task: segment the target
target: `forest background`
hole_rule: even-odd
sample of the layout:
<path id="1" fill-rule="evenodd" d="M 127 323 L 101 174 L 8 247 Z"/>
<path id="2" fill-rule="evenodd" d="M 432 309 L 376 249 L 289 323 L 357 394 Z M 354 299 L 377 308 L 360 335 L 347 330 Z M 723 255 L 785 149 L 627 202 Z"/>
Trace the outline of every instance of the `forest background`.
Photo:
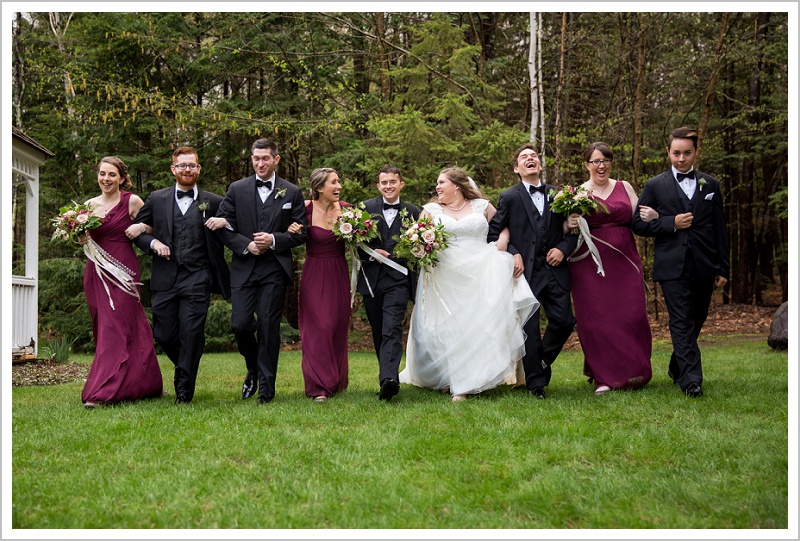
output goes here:
<path id="1" fill-rule="evenodd" d="M 403 198 L 420 205 L 431 197 L 438 171 L 454 164 L 467 170 L 490 200 L 516 181 L 510 160 L 517 146 L 532 139 L 541 148 L 548 183 L 577 185 L 587 178 L 580 151 L 592 141 L 606 141 L 615 152 L 612 177 L 629 181 L 639 193 L 646 179 L 670 167 L 665 150 L 668 133 L 681 124 L 696 127 L 702 133 L 698 168 L 720 179 L 731 245 L 731 278 L 722 295 L 723 302 L 761 304 L 767 289 L 780 287 L 782 300 L 788 299 L 788 157 L 789 23 L 787 13 L 569 12 L 409 12 L 95 13 L 18 12 L 12 22 L 12 124 L 55 153 L 40 171 L 40 338 L 70 338 L 76 350 L 92 350 L 91 325 L 82 290 L 84 258 L 74 249 L 50 241 L 52 219 L 62 205 L 98 194 L 95 169 L 101 156 L 117 155 L 130 166 L 134 192 L 142 196 L 175 182 L 169 168 L 173 148 L 184 143 L 197 148 L 201 165 L 200 187 L 223 195 L 231 182 L 252 174 L 248 151 L 254 139 L 267 135 L 278 143 L 282 158 L 277 174 L 307 190 L 307 176 L 315 167 L 336 167 L 344 183 L 343 200 L 355 202 L 374 196 L 377 170 L 387 162 L 400 166 L 406 180 Z M 228 302 L 215 297 L 208 317 L 209 351 L 231 349 Z M 24 191 L 12 195 L 14 273 L 24 267 Z M 637 239 L 651 285 L 652 239 Z M 288 296 L 285 335 L 296 329 L 296 295 Z M 149 257 L 142 255 L 144 305 L 149 308 Z M 649 302 L 658 309 L 657 287 L 649 287 Z M 297 254 L 298 280 L 303 258 L 302 247 Z"/>

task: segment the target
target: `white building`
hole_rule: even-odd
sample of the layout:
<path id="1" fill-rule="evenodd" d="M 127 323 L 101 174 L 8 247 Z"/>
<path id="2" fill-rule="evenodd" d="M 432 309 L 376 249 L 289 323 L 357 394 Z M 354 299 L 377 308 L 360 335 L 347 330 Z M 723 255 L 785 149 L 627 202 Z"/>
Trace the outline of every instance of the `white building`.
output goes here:
<path id="1" fill-rule="evenodd" d="M 45 148 L 18 129 L 12 127 L 13 134 L 12 149 L 12 164 L 14 232 L 13 241 L 16 245 L 14 250 L 12 276 L 12 358 L 35 358 L 38 354 L 38 269 L 39 235 L 39 168 L 48 157 L 53 157 L 54 153 Z M 24 238 L 24 250 L 19 245 Z"/>

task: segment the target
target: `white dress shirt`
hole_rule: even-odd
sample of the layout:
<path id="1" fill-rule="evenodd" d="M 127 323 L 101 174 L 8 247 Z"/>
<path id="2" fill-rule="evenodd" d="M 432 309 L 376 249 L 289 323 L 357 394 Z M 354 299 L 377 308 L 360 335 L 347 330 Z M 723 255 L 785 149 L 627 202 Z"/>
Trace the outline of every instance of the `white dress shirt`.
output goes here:
<path id="1" fill-rule="evenodd" d="M 540 183 L 536 185 L 523 181 L 523 183 L 531 197 L 534 204 L 540 215 L 544 216 L 544 206 L 545 202 L 543 193 L 537 191 L 532 194 L 530 192 L 530 186 L 536 187 L 543 186 L 540 179 Z"/>
<path id="2" fill-rule="evenodd" d="M 678 183 L 681 188 L 688 198 L 691 200 L 695 192 L 697 183 L 696 174 L 692 168 L 687 173 L 692 173 L 695 178 L 685 178 Z M 672 167 L 673 177 L 677 180 L 677 176 L 680 171 Z"/>
<path id="3" fill-rule="evenodd" d="M 385 219 L 387 226 L 390 227 L 392 226 L 394 220 L 398 214 L 398 210 L 394 209 L 383 209 L 383 215 Z M 399 198 L 395 203 L 390 203 L 383 198 L 383 203 L 388 204 L 400 204 Z"/>
<path id="4" fill-rule="evenodd" d="M 198 194 L 196 185 L 191 190 L 193 194 L 191 198 L 177 196 L 177 190 L 186 191 L 190 190 L 185 190 L 183 188 L 176 184 L 175 193 L 174 197 L 182 214 L 185 215 L 189 207 L 193 201 L 197 199 Z"/>

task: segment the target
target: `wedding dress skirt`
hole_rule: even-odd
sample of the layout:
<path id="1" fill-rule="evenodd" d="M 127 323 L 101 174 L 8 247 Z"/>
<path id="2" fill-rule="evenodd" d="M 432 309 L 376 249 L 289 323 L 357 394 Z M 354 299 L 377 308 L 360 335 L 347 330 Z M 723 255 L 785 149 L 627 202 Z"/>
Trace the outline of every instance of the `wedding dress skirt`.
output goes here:
<path id="1" fill-rule="evenodd" d="M 437 390 L 449 388 L 452 395 L 478 393 L 502 384 L 517 385 L 525 382 L 521 359 L 525 354 L 523 326 L 540 305 L 524 277 L 513 278 L 513 258 L 509 253 L 497 250 L 495 243 L 486 243 L 488 224 L 484 215 L 488 200 L 471 200 L 472 214 L 458 220 L 443 214 L 438 203 L 429 203 L 424 207 L 449 233 L 448 247 L 439 254 L 439 264 L 429 270 L 421 269 L 407 346 L 405 368 L 400 374 L 400 382 Z"/>

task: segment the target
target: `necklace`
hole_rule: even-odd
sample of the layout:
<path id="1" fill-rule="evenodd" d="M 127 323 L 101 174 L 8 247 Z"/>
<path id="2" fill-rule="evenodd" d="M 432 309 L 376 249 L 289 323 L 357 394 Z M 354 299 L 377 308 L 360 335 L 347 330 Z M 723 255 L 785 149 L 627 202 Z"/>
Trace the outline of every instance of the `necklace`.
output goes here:
<path id="1" fill-rule="evenodd" d="M 602 197 L 606 190 L 610 185 L 610 181 L 607 181 L 607 183 L 603 188 L 598 190 L 595 188 L 592 190 L 596 192 L 599 197 Z M 592 182 L 592 185 L 595 186 L 594 182 Z"/>
<path id="2" fill-rule="evenodd" d="M 457 212 L 461 210 L 465 207 L 469 200 L 465 199 L 463 204 L 458 208 L 451 208 L 451 209 L 453 212 Z M 446 205 L 449 206 L 449 205 L 450 204 Z"/>

